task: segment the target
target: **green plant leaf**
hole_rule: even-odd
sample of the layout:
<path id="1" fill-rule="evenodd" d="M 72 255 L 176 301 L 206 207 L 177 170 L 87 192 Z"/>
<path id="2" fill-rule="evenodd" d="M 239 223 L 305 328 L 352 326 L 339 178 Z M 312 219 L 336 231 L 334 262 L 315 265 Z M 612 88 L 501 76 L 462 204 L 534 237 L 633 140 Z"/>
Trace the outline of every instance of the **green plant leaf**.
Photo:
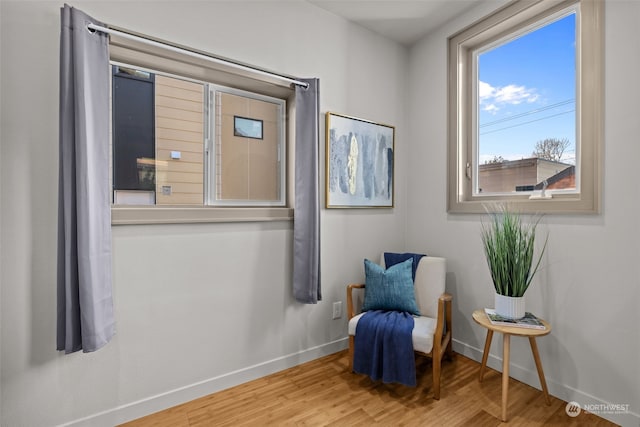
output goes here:
<path id="1" fill-rule="evenodd" d="M 548 242 L 548 234 L 533 268 L 536 230 L 542 216 L 536 215 L 531 223 L 525 223 L 519 213 L 511 211 L 502 205 L 500 208 L 489 214 L 490 221 L 487 225 L 482 221 L 481 235 L 486 259 L 495 289 L 498 294 L 514 297 L 521 297 L 525 293 L 538 270 Z"/>

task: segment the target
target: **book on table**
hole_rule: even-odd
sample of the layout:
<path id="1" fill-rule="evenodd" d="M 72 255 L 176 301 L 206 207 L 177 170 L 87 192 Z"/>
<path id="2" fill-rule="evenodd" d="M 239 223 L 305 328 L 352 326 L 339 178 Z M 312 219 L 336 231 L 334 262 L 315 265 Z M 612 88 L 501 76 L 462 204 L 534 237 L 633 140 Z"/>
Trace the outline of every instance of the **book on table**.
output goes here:
<path id="1" fill-rule="evenodd" d="M 496 314 L 494 309 L 485 308 L 485 312 L 491 324 L 495 325 L 517 327 L 545 330 L 546 328 L 542 322 L 533 314 L 529 312 L 526 312 L 524 317 L 519 319 L 513 319 L 509 318 Z"/>

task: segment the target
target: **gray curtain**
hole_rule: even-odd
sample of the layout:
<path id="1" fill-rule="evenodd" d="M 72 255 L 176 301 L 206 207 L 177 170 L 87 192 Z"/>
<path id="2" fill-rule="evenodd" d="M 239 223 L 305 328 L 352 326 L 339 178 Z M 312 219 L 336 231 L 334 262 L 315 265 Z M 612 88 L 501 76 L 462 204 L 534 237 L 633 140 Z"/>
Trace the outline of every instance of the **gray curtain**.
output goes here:
<path id="1" fill-rule="evenodd" d="M 296 106 L 295 175 L 294 236 L 293 285 L 294 297 L 301 303 L 314 304 L 321 300 L 320 271 L 320 213 L 318 160 L 319 156 L 319 79 L 300 79 L 309 84 L 308 89 L 297 85 L 295 102 Z"/>
<path id="2" fill-rule="evenodd" d="M 108 42 L 107 35 L 86 29 L 88 23 L 101 24 L 80 11 L 65 5 L 61 10 L 60 67 L 58 248 L 58 272 L 57 349 L 69 353 L 81 350 L 88 352 L 97 350 L 109 342 L 115 332 L 112 297 L 112 279 L 109 174 L 109 83 Z"/>

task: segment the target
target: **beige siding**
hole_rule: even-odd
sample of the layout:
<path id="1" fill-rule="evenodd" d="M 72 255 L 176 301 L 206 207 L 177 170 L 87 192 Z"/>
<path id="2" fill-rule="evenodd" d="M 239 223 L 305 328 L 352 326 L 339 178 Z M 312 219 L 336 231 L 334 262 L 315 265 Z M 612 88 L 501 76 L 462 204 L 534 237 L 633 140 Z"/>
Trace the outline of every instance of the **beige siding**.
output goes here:
<path id="1" fill-rule="evenodd" d="M 162 117 L 164 118 L 169 117 L 175 119 L 193 122 L 196 122 L 201 119 L 203 114 L 202 110 L 198 111 L 181 110 L 176 108 L 170 107 L 164 107 L 156 104 L 156 113 L 157 117 Z"/>
<path id="2" fill-rule="evenodd" d="M 514 192 L 517 186 L 534 186 L 555 175 L 571 165 L 538 158 L 530 158 L 521 160 L 507 161 L 500 163 L 484 164 L 479 166 L 479 186 L 483 192 Z"/>
<path id="3" fill-rule="evenodd" d="M 156 106 L 165 107 L 175 109 L 181 109 L 186 111 L 202 113 L 203 111 L 203 105 L 192 101 L 160 95 L 156 91 Z M 158 87 L 156 85 L 156 90 Z"/>
<path id="4" fill-rule="evenodd" d="M 204 119 L 203 115 L 204 95 L 204 85 L 163 76 L 156 76 L 155 95 L 156 103 L 155 107 L 156 121 L 156 205 L 203 204 L 204 180 Z M 171 151 L 180 151 L 181 159 L 171 159 Z M 171 187 L 171 195 L 163 195 L 163 187 Z"/>
<path id="5" fill-rule="evenodd" d="M 156 139 L 167 139 L 172 141 L 183 142 L 188 142 L 197 143 L 202 145 L 203 137 L 203 132 L 196 132 L 180 130 L 179 129 L 163 128 L 156 127 Z"/>
<path id="6" fill-rule="evenodd" d="M 216 159 L 218 184 L 217 193 L 222 200 L 276 200 L 279 196 L 278 129 L 278 106 L 272 103 L 231 94 L 223 93 L 217 99 L 219 112 L 217 133 L 218 155 Z M 263 121 L 263 139 L 257 139 L 234 136 L 234 115 Z"/>
<path id="7" fill-rule="evenodd" d="M 165 185 L 172 185 L 176 183 L 186 183 L 203 184 L 203 179 L 202 174 L 198 174 L 191 172 L 176 172 L 172 171 L 168 172 L 163 172 Z"/>
<path id="8" fill-rule="evenodd" d="M 479 175 L 479 187 L 482 192 L 514 192 L 517 186 L 533 185 L 537 184 L 537 163 L 536 159 L 524 159 L 526 160 L 499 163 L 480 166 Z"/>
<path id="9" fill-rule="evenodd" d="M 156 150 L 169 152 L 176 149 L 176 142 L 178 142 L 183 154 L 186 153 L 190 153 L 199 154 L 203 152 L 202 141 L 193 142 L 176 139 L 160 138 L 156 138 Z"/>
<path id="10" fill-rule="evenodd" d="M 181 153 L 181 162 L 197 163 L 202 161 L 202 150 L 193 152 L 189 151 L 185 148 Z M 163 149 L 156 146 L 156 159 L 159 161 L 170 161 L 171 149 Z M 169 142 L 164 146 L 171 146 Z M 191 148 L 190 146 L 186 148 Z"/>

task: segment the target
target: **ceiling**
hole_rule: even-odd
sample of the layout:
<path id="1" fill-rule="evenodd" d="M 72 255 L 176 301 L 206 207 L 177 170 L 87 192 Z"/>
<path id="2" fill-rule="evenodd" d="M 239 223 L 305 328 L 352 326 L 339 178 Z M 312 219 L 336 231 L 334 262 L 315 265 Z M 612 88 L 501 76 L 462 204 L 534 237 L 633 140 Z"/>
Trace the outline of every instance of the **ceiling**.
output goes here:
<path id="1" fill-rule="evenodd" d="M 408 46 L 421 39 L 424 35 L 460 14 L 487 0 L 306 0 L 317 6 L 347 19 L 399 43 Z"/>

